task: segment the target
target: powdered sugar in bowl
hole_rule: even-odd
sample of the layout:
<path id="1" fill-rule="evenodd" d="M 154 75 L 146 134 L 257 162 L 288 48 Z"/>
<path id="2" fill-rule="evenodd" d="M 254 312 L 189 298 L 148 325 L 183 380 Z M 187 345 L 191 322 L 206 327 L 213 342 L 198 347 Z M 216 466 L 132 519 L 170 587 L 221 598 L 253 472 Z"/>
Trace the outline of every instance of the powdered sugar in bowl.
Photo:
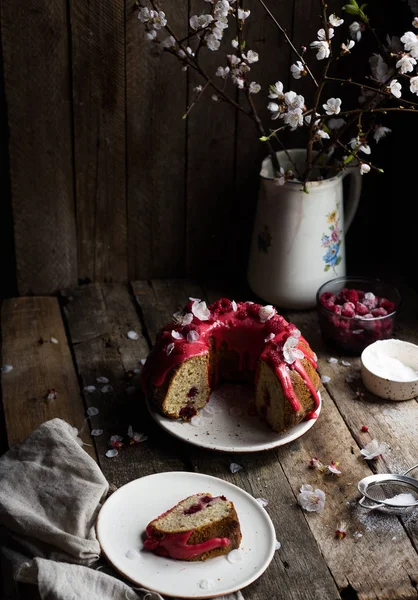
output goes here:
<path id="1" fill-rule="evenodd" d="M 366 348 L 361 354 L 362 372 L 362 379 L 367 389 L 381 398 L 398 401 L 411 399 L 418 396 L 418 345 L 396 339 L 389 339 L 377 341 Z"/>
<path id="2" fill-rule="evenodd" d="M 394 287 L 378 280 L 356 277 L 341 277 L 329 281 L 320 287 L 317 293 L 317 303 L 320 327 L 324 338 L 339 350 L 345 353 L 359 355 L 369 345 L 378 340 L 392 338 L 396 315 L 399 309 L 401 299 L 398 290 Z"/>

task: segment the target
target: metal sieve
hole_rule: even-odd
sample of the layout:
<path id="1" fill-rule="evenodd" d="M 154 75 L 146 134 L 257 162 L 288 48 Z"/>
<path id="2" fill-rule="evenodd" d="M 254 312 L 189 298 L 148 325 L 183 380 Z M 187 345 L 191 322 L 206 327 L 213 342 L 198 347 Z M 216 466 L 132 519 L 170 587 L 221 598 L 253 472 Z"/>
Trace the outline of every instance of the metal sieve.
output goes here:
<path id="1" fill-rule="evenodd" d="M 373 475 L 363 478 L 358 484 L 358 488 L 363 497 L 357 501 L 362 508 L 369 510 L 378 509 L 384 512 L 395 514 L 404 514 L 410 512 L 418 507 L 418 479 L 406 476 L 409 472 L 418 467 L 418 463 L 400 475 L 394 474 L 383 474 Z"/>

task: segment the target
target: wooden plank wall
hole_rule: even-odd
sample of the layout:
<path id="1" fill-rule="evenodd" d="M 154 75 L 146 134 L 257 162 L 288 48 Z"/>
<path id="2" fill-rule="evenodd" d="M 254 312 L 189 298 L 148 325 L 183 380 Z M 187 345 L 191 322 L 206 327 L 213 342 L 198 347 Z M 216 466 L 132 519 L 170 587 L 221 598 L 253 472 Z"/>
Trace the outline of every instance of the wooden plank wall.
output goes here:
<path id="1" fill-rule="evenodd" d="M 258 174 L 264 150 L 251 121 L 228 105 L 212 103 L 209 96 L 192 110 L 188 120 L 181 119 L 193 97 L 193 89 L 199 82 L 192 73 L 182 71 L 174 56 L 156 54 L 144 38 L 133 0 L 115 0 L 109 2 L 74 0 L 29 0 L 23 4 L 12 0 L 1 0 L 1 28 L 6 109 L 9 154 L 3 161 L 9 166 L 15 254 L 7 252 L 6 260 L 11 264 L 15 259 L 18 294 L 50 294 L 81 281 L 111 282 L 156 277 L 173 277 L 244 272 L 257 193 Z M 256 100 L 266 114 L 268 84 L 280 79 L 287 85 L 289 49 L 257 0 L 246 0 L 245 6 L 254 12 L 248 23 L 248 47 L 260 53 L 260 61 L 253 69 L 254 79 L 264 85 Z M 314 15 L 319 0 L 277 0 L 268 4 L 286 29 L 299 40 L 314 40 L 317 23 L 294 17 L 295 10 Z M 171 27 L 181 36 L 185 34 L 189 15 L 207 11 L 204 0 L 161 0 L 160 7 L 167 13 Z M 206 52 L 205 67 L 211 71 L 224 62 L 224 52 Z"/>

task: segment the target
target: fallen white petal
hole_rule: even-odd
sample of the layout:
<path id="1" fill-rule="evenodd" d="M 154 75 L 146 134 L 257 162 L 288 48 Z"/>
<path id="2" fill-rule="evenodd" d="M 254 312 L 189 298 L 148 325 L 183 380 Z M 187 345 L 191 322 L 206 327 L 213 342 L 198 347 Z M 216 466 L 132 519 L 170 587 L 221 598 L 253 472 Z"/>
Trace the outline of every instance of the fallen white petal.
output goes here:
<path id="1" fill-rule="evenodd" d="M 235 564 L 242 561 L 243 557 L 243 551 L 239 549 L 235 549 L 228 553 L 227 558 L 228 562 L 232 563 L 230 564 Z"/>
<path id="2" fill-rule="evenodd" d="M 268 504 L 268 500 L 267 500 L 264 498 L 257 498 L 256 500 L 264 509 Z"/>
<path id="3" fill-rule="evenodd" d="M 112 435 L 109 440 L 110 444 L 116 443 L 117 442 L 121 442 L 123 440 L 122 436 L 118 435 Z"/>
<path id="4" fill-rule="evenodd" d="M 147 359 L 145 358 L 141 359 L 140 360 L 141 365 L 144 365 L 145 364 Z"/>
<path id="5" fill-rule="evenodd" d="M 95 437 L 103 434 L 103 429 L 93 429 L 91 432 L 91 436 Z"/>
<path id="6" fill-rule="evenodd" d="M 85 392 L 89 393 L 90 394 L 96 391 L 96 387 L 93 385 L 89 385 L 91 386 L 86 386 L 83 388 Z"/>
<path id="7" fill-rule="evenodd" d="M 242 469 L 242 468 L 243 467 L 236 463 L 231 463 L 230 465 L 230 469 L 231 473 L 235 473 Z"/>
<path id="8" fill-rule="evenodd" d="M 116 457 L 118 454 L 118 450 L 114 448 L 113 449 L 109 449 L 106 453 L 106 457 L 111 458 Z"/>
<path id="9" fill-rule="evenodd" d="M 8 373 L 12 371 L 13 370 L 13 366 L 9 364 L 7 364 L 1 367 L 1 372 L 4 373 Z"/>
<path id="10" fill-rule="evenodd" d="M 205 589 L 209 590 L 213 589 L 216 585 L 216 582 L 212 579 L 202 579 L 199 584 L 199 586 L 201 589 Z"/>
<path id="11" fill-rule="evenodd" d="M 109 393 L 113 391 L 113 387 L 110 385 L 106 385 L 102 387 L 101 390 L 102 393 Z"/>
<path id="12" fill-rule="evenodd" d="M 58 344 L 59 343 L 57 339 L 55 337 L 51 337 L 50 340 L 50 342 L 54 344 Z"/>
<path id="13" fill-rule="evenodd" d="M 132 330 L 127 333 L 127 337 L 130 339 L 135 340 L 139 339 L 139 337 L 138 333 Z"/>
<path id="14" fill-rule="evenodd" d="M 277 540 L 276 539 L 275 548 L 276 551 L 280 549 L 281 547 L 281 543 Z"/>
<path id="15" fill-rule="evenodd" d="M 95 415 L 99 414 L 99 410 L 95 407 L 89 407 L 86 412 L 88 416 L 97 416 Z"/>
<path id="16" fill-rule="evenodd" d="M 351 363 L 347 361 L 343 360 L 342 359 L 341 364 L 344 366 L 351 366 Z"/>
<path id="17" fill-rule="evenodd" d="M 338 359 L 334 358 L 335 357 L 331 357 L 327 359 L 327 362 L 333 364 L 334 364 L 338 363 Z"/>
<path id="18" fill-rule="evenodd" d="M 331 381 L 331 377 L 324 375 L 322 376 L 321 377 L 321 382 L 323 383 L 327 383 Z"/>
<path id="19" fill-rule="evenodd" d="M 132 438 L 136 443 L 140 443 L 145 441 L 148 440 L 148 436 L 143 433 L 140 433 L 134 432 Z"/>
<path id="20" fill-rule="evenodd" d="M 198 415 L 194 416 L 193 416 L 190 421 L 190 424 L 195 427 L 199 427 L 201 423 L 201 419 L 200 416 L 196 416 Z"/>
<path id="21" fill-rule="evenodd" d="M 105 377 L 101 376 L 99 377 L 97 377 L 96 380 L 99 384 L 100 383 L 104 384 L 109 383 L 109 379 Z"/>

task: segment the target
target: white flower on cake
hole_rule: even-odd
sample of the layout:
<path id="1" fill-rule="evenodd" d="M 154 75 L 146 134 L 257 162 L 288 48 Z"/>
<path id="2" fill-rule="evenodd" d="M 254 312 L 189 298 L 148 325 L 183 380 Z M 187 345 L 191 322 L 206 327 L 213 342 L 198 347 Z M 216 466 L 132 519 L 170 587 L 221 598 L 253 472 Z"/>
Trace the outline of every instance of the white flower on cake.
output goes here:
<path id="1" fill-rule="evenodd" d="M 237 310 L 237 304 L 233 299 L 231 303 L 232 309 L 235 313 Z"/>
<path id="2" fill-rule="evenodd" d="M 174 339 L 179 340 L 183 339 L 183 335 L 181 333 L 174 330 L 172 330 L 171 334 Z"/>
<path id="3" fill-rule="evenodd" d="M 166 352 L 167 356 L 171 354 L 174 349 L 174 343 L 170 343 L 170 345 L 169 343 L 166 349 Z"/>
<path id="4" fill-rule="evenodd" d="M 293 364 L 296 360 L 300 360 L 304 358 L 303 352 L 297 348 L 299 341 L 297 337 L 290 336 L 286 341 L 283 346 L 283 354 L 285 362 L 289 364 Z"/>
<path id="5" fill-rule="evenodd" d="M 276 312 L 275 308 L 271 305 L 267 305 L 265 306 L 260 308 L 259 313 L 260 323 L 264 323 L 272 318 L 276 313 Z"/>
<path id="6" fill-rule="evenodd" d="M 322 490 L 318 489 L 314 490 L 312 486 L 308 484 L 303 484 L 300 489 L 300 493 L 298 497 L 298 501 L 301 507 L 305 510 L 309 512 L 320 512 L 324 510 L 325 504 L 325 494 Z"/>
<path id="7" fill-rule="evenodd" d="M 384 442 L 379 443 L 375 438 L 364 447 L 364 448 L 359 451 L 364 456 L 365 460 L 371 460 L 376 459 L 388 451 L 388 445 Z"/>
<path id="8" fill-rule="evenodd" d="M 192 343 L 198 341 L 198 340 L 200 336 L 198 332 L 194 330 L 191 331 L 187 333 L 187 342 Z"/>
<path id="9" fill-rule="evenodd" d="M 267 343 L 273 339 L 274 339 L 275 335 L 274 333 L 270 333 L 268 337 L 264 339 L 264 342 Z"/>
<path id="10" fill-rule="evenodd" d="M 344 22 L 345 21 L 334 14 L 331 14 L 329 17 L 329 22 L 334 28 L 339 26 L 343 24 Z"/>
<path id="11" fill-rule="evenodd" d="M 176 324 L 183 326 L 188 325 L 192 322 L 193 318 L 193 314 L 191 313 L 187 313 L 183 314 L 182 312 L 177 312 L 173 314 L 173 319 Z"/>
<path id="12" fill-rule="evenodd" d="M 195 300 L 193 303 L 191 310 L 194 316 L 199 319 L 199 320 L 204 321 L 208 320 L 210 317 L 210 312 L 208 308 L 207 307 L 206 302 L 199 300 Z"/>

